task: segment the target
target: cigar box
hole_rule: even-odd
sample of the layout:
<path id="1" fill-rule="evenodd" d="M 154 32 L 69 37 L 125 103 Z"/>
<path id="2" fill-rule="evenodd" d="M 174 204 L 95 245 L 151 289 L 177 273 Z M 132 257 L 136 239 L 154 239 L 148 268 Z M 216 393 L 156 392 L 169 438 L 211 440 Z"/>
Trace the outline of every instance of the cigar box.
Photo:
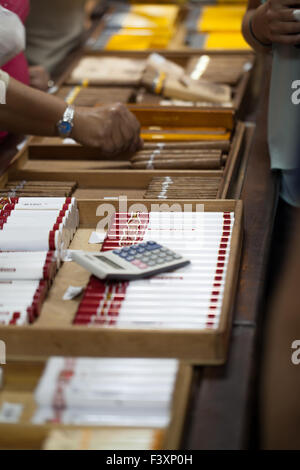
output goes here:
<path id="1" fill-rule="evenodd" d="M 132 111 L 140 123 L 141 127 L 141 136 L 145 142 L 159 143 L 162 142 L 201 142 L 227 141 L 231 140 L 235 126 L 235 118 L 232 109 L 223 108 L 221 113 L 219 109 L 207 109 L 179 107 L 175 109 L 172 107 L 156 107 L 137 105 L 128 105 L 129 110 Z M 82 156 L 86 158 L 93 153 L 95 159 L 102 159 L 106 157 L 99 153 L 99 149 L 82 149 Z M 63 153 L 65 154 L 70 145 L 75 148 L 73 139 L 64 139 L 61 150 L 65 149 Z M 42 142 L 51 142 L 56 143 L 62 141 L 56 138 L 48 138 Z M 122 160 L 126 159 L 127 155 L 123 154 L 119 159 Z M 35 139 L 34 142 L 41 142 L 41 139 Z"/>
<path id="2" fill-rule="evenodd" d="M 101 439 L 107 441 L 108 447 L 110 442 L 109 437 L 111 433 L 125 432 L 136 433 L 146 432 L 151 434 L 149 450 L 172 449 L 180 449 L 181 442 L 192 381 L 192 367 L 182 363 L 179 367 L 174 389 L 171 407 L 171 418 L 169 424 L 166 428 L 120 427 L 96 426 L 68 425 L 51 423 L 47 424 L 32 424 L 32 418 L 37 407 L 34 396 L 34 392 L 45 367 L 45 361 L 26 362 L 8 362 L 3 368 L 4 386 L 0 391 L 0 415 L 4 404 L 20 406 L 20 412 L 15 422 L 0 422 L 0 450 L 40 450 L 49 448 L 46 443 L 55 434 L 62 434 L 74 439 L 79 439 L 77 450 L 89 450 L 88 444 L 93 434 L 99 434 Z M 61 444 L 60 450 L 69 450 Z"/>
<path id="3" fill-rule="evenodd" d="M 130 160 L 111 161 L 97 160 L 97 150 L 84 148 L 78 145 L 62 143 L 61 139 L 51 138 L 31 138 L 27 145 L 17 156 L 7 172 L 0 179 L 0 192 L 10 181 L 45 181 L 49 182 L 70 181 L 77 183 L 77 188 L 73 194 L 78 200 L 88 198 L 105 200 L 111 198 L 116 198 L 121 195 L 131 198 L 143 198 L 148 187 L 154 177 L 204 177 L 210 179 L 220 178 L 216 198 L 224 198 L 237 197 L 232 193 L 242 160 L 247 159 L 251 140 L 250 132 L 243 123 L 238 123 L 230 144 L 228 153 L 223 165 L 219 169 L 199 170 L 185 168 L 181 169 L 133 169 Z M 149 151 L 149 158 L 151 159 L 152 151 Z"/>
<path id="4" fill-rule="evenodd" d="M 238 123 L 231 141 L 226 159 L 220 169 L 198 170 L 185 168 L 181 169 L 151 169 L 148 164 L 144 169 L 133 169 L 133 164 L 128 160 L 110 161 L 97 159 L 97 150 L 85 148 L 78 145 L 62 143 L 62 139 L 52 138 L 31 138 L 25 148 L 18 154 L 8 170 L 0 179 L 0 192 L 4 190 L 6 184 L 13 181 L 52 182 L 68 181 L 77 183 L 77 188 L 73 194 L 79 200 L 88 198 L 106 200 L 110 198 L 116 198 L 121 195 L 131 198 L 144 198 L 152 179 L 156 177 L 204 177 L 211 181 L 216 178 L 220 178 L 216 198 L 224 198 L 239 197 L 235 190 L 235 185 L 239 172 L 241 162 L 247 160 L 252 138 L 252 131 L 242 123 Z M 146 156 L 151 160 L 153 156 L 152 149 Z"/>
<path id="5" fill-rule="evenodd" d="M 161 55 L 167 59 L 184 68 L 189 76 L 193 74 L 195 79 L 203 78 L 212 83 L 220 83 L 230 85 L 232 92 L 231 104 L 225 102 L 223 106 L 216 103 L 207 103 L 199 101 L 195 103 L 187 102 L 181 103 L 188 108 L 194 108 L 218 110 L 222 115 L 222 110 L 230 110 L 235 113 L 239 111 L 246 95 L 255 58 L 254 54 L 250 52 L 231 53 L 227 54 L 221 52 L 215 53 L 210 52 L 206 53 L 200 50 L 188 51 L 164 51 Z M 136 52 L 102 51 L 100 52 L 88 53 L 71 64 L 57 84 L 60 88 L 59 96 L 67 100 L 71 98 L 74 104 L 91 106 L 100 104 L 104 86 L 95 86 L 92 81 L 88 82 L 89 76 L 84 76 L 76 83 L 72 75 L 82 60 L 91 59 L 125 59 L 143 63 L 151 52 Z M 129 95 L 128 102 L 136 105 L 155 106 L 159 103 L 163 106 L 170 104 L 175 108 L 180 107 L 180 101 L 166 99 L 162 95 L 146 92 L 143 86 L 137 81 L 134 88 L 135 94 Z M 109 99 L 109 90 L 103 102 L 107 103 Z M 110 75 L 110 85 L 116 85 Z M 124 91 L 121 96 L 122 102 L 126 96 Z M 81 85 L 82 78 L 86 79 L 85 85 Z M 116 101 L 115 95 L 111 93 L 112 99 Z M 123 89 L 128 85 L 125 80 Z M 225 72 L 231 69 L 231 73 Z"/>
<path id="6" fill-rule="evenodd" d="M 178 17 L 175 30 L 173 32 L 172 37 L 156 42 L 155 49 L 168 50 L 190 50 L 188 38 L 188 33 L 197 31 L 197 26 L 200 7 L 190 3 L 181 7 Z M 202 48 L 202 51 L 207 49 L 212 50 L 224 51 L 233 50 L 248 51 L 249 47 L 242 38 L 241 34 L 238 30 L 236 34 L 239 38 L 235 38 L 226 45 L 226 33 L 231 30 L 228 24 L 228 18 L 225 18 L 225 25 L 221 22 L 221 35 L 216 42 L 208 41 L 196 41 L 195 47 Z M 109 29 L 109 18 L 117 11 L 112 7 L 108 16 L 96 27 L 91 36 L 87 41 L 85 46 L 87 51 L 100 51 L 106 48 L 109 41 L 112 35 L 112 29 Z M 133 42 L 129 36 L 120 43 L 120 35 L 116 35 L 116 40 L 110 44 L 110 49 L 128 50 L 133 51 L 147 49 L 155 47 L 153 43 L 147 34 L 144 40 Z M 211 25 L 209 29 L 214 28 L 216 32 L 221 20 L 217 16 L 223 14 L 218 11 L 212 19 L 218 22 L 219 24 Z M 240 15 L 236 25 L 240 31 Z M 208 2 L 201 2 L 201 8 L 205 7 Z M 217 2 L 223 7 L 224 3 Z M 115 29 L 117 33 L 121 29 Z M 210 4 L 216 2 L 209 2 Z"/>
<path id="7" fill-rule="evenodd" d="M 157 48 L 168 49 L 177 46 L 182 46 L 184 39 L 184 26 L 183 22 L 187 14 L 187 7 L 176 2 L 176 5 L 172 4 L 167 5 L 160 2 L 153 2 L 149 5 L 146 4 L 150 2 L 138 2 L 146 5 L 133 4 L 126 2 L 115 2 L 110 7 L 107 13 L 87 41 L 86 47 L 95 50 L 100 50 L 104 49 L 111 50 L 118 49 L 141 50 Z"/>
<path id="8" fill-rule="evenodd" d="M 0 328 L 0 339 L 6 343 L 8 361 L 16 359 L 45 358 L 51 355 L 77 356 L 130 357 L 175 357 L 196 364 L 220 364 L 226 362 L 231 326 L 231 317 L 239 271 L 239 266 L 243 229 L 241 201 L 227 200 L 210 201 L 200 200 L 170 200 L 162 202 L 157 200 L 128 199 L 125 213 L 140 210 L 150 210 L 154 212 L 166 210 L 166 203 L 171 207 L 186 209 L 191 212 L 204 207 L 204 212 L 234 212 L 234 218 L 230 246 L 227 251 L 228 261 L 226 276 L 222 281 L 224 286 L 220 315 L 214 328 L 176 329 L 120 329 L 113 327 L 90 327 L 79 325 L 73 323 L 81 301 L 80 297 L 67 301 L 61 299 L 69 285 L 85 287 L 90 279 L 89 272 L 72 262 L 65 262 L 59 271 L 44 303 L 39 318 L 32 324 L 26 327 L 10 326 Z M 124 212 L 124 208 L 120 210 L 119 201 L 111 200 L 103 204 L 103 200 L 78 200 L 80 226 L 69 249 L 79 249 L 91 251 L 100 250 L 100 245 L 92 245 L 88 243 L 90 236 L 100 224 L 105 225 L 111 221 L 113 211 Z"/>

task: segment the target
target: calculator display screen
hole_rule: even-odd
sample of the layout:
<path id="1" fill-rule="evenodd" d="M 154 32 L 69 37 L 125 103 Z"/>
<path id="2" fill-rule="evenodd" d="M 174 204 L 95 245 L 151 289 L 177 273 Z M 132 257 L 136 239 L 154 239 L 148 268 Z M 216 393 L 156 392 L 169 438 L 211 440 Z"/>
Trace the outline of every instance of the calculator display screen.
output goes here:
<path id="1" fill-rule="evenodd" d="M 115 263 L 109 259 L 103 256 L 95 256 L 96 258 L 110 266 L 116 269 L 124 269 L 123 267 Z"/>

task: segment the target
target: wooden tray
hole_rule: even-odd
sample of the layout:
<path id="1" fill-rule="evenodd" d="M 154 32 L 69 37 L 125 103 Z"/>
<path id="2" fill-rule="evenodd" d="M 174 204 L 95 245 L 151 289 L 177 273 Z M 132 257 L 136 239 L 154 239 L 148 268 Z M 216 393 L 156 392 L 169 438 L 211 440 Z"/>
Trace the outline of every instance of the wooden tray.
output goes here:
<path id="1" fill-rule="evenodd" d="M 80 199 L 100 199 L 111 196 L 116 197 L 121 194 L 133 198 L 142 198 L 153 177 L 180 176 L 202 176 L 213 177 L 218 176 L 222 177 L 217 197 L 223 199 L 231 197 L 231 193 L 239 168 L 241 160 L 246 158 L 249 148 L 247 144 L 249 131 L 243 123 L 238 123 L 230 148 L 229 154 L 223 170 L 130 170 L 130 164 L 129 160 L 111 162 L 97 159 L 97 151 L 77 145 L 63 145 L 61 139 L 51 138 L 31 138 L 26 146 L 17 156 L 7 172 L 0 179 L 0 188 L 3 188 L 7 181 L 17 180 L 77 181 L 79 188 L 75 196 Z"/>
<path id="2" fill-rule="evenodd" d="M 24 449 L 40 450 L 45 440 L 52 430 L 83 430 L 112 429 L 108 427 L 97 427 L 77 426 L 58 424 L 53 424 L 37 425 L 30 422 L 36 407 L 34 396 L 34 392 L 45 365 L 44 361 L 27 363 L 21 362 L 10 362 L 3 367 L 5 379 L 5 386 L 0 392 L 0 408 L 4 401 L 12 403 L 19 403 L 25 406 L 19 422 L 14 424 L 4 423 L 0 423 L 0 450 L 13 449 L 17 450 Z M 192 380 L 192 367 L 182 363 L 179 368 L 173 396 L 171 419 L 168 428 L 163 430 L 163 436 L 162 449 L 179 449 L 182 437 L 185 419 L 186 411 L 189 399 Z"/>
<path id="3" fill-rule="evenodd" d="M 231 325 L 231 315 L 238 276 L 242 237 L 242 202 L 230 200 L 207 201 L 203 200 L 169 200 L 162 204 L 157 200 L 128 200 L 127 211 L 134 211 L 131 204 L 144 204 L 147 210 L 166 210 L 165 206 L 166 202 L 171 206 L 176 203 L 184 209 L 184 204 L 189 204 L 189 211 L 196 210 L 198 204 L 204 204 L 204 211 L 235 211 L 235 220 L 232 237 L 229 264 L 227 270 L 223 302 L 218 329 L 188 330 L 124 330 L 84 327 L 72 325 L 80 300 L 65 301 L 61 299 L 68 285 L 81 286 L 88 284 L 89 273 L 74 262 L 64 263 L 56 277 L 40 316 L 34 324 L 25 327 L 5 326 L 0 328 L 0 339 L 6 342 L 8 359 L 40 357 L 44 358 L 51 355 L 74 356 L 155 357 L 174 357 L 197 364 L 220 364 L 226 361 Z M 89 245 L 88 242 L 91 232 L 95 230 L 99 221 L 106 217 L 105 221 L 109 222 L 108 209 L 119 210 L 119 201 L 105 201 L 111 205 L 104 208 L 99 200 L 83 200 L 78 201 L 80 216 L 80 226 L 70 248 L 95 251 L 95 245 Z"/>
<path id="4" fill-rule="evenodd" d="M 216 104 L 199 106 L 187 106 L 188 109 L 218 110 L 221 115 L 223 110 L 230 110 L 233 114 L 237 113 L 242 106 L 245 99 L 255 60 L 255 56 L 253 52 L 234 52 L 230 55 L 230 53 L 225 54 L 220 52 L 215 53 L 195 50 L 188 50 L 186 51 L 160 51 L 161 55 L 183 67 L 186 67 L 190 59 L 204 54 L 210 57 L 227 57 L 230 62 L 230 56 L 237 56 L 245 58 L 251 65 L 251 69 L 245 71 L 242 77 L 236 85 L 232 89 L 233 99 L 231 107 L 227 107 L 225 108 Z M 148 57 L 151 51 L 132 52 L 128 51 L 123 52 L 117 51 L 94 51 L 86 54 L 86 56 L 93 57 L 107 57 L 111 56 L 116 57 L 138 59 L 142 60 Z M 75 86 L 68 86 L 68 79 L 70 75 L 79 62 L 84 56 L 81 56 L 67 68 L 56 84 L 59 87 L 64 87 L 65 91 L 65 98 L 74 87 Z M 157 100 L 164 100 L 163 96 L 153 95 L 153 106 L 157 106 Z M 130 104 L 131 109 L 139 104 Z M 178 106 L 172 106 L 173 110 L 178 108 Z M 151 105 L 151 103 L 147 103 L 147 106 Z M 92 87 L 96 89 L 98 87 L 94 86 Z M 112 95 L 112 102 L 114 99 Z M 138 90 L 139 86 L 135 89 Z"/>

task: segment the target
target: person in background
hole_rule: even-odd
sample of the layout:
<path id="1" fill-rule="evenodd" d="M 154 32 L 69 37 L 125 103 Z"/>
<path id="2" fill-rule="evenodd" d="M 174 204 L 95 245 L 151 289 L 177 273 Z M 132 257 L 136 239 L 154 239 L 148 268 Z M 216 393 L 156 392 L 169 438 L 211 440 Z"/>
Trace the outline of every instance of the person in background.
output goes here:
<path id="1" fill-rule="evenodd" d="M 0 71 L 0 77 L 1 87 L 6 89 L 5 104 L 0 105 L 0 128 L 13 133 L 46 136 L 59 136 L 63 138 L 71 137 L 79 143 L 86 146 L 99 148 L 99 157 L 113 158 L 121 153 L 133 153 L 142 148 L 143 143 L 140 137 L 140 126 L 136 118 L 124 105 L 117 103 L 107 106 L 102 106 L 95 108 L 86 108 L 67 106 L 63 100 L 49 94 L 24 85 L 11 77 L 5 72 Z"/>
<path id="2" fill-rule="evenodd" d="M 27 61 L 24 54 L 23 47 L 21 51 L 17 50 L 15 51 L 15 55 L 11 57 L 7 62 L 4 56 L 1 65 L 2 65 L 2 70 L 6 71 L 10 76 L 23 83 L 28 85 L 30 80 Z M 29 0 L 0 0 L 0 5 L 8 11 L 17 16 L 20 21 L 24 24 L 25 21 L 29 12 Z M 8 134 L 5 132 L 0 132 L 0 142 L 4 140 Z M 20 23 L 16 25 L 17 32 L 22 28 L 23 31 L 23 28 Z M 2 16 L 2 26 L 4 26 L 5 21 L 6 17 Z M 2 39 L 5 41 L 5 38 Z"/>
<path id="3" fill-rule="evenodd" d="M 300 251 L 299 246 L 300 224 L 299 212 L 300 202 L 300 180 L 299 176 L 300 158 L 300 105 L 293 100 L 296 82 L 300 80 L 300 6 L 300 0 L 268 0 L 264 2 L 257 0 L 249 0 L 248 8 L 243 21 L 243 33 L 249 44 L 257 51 L 263 53 L 272 53 L 272 70 L 270 90 L 268 124 L 268 140 L 271 163 L 271 169 L 278 172 L 280 180 L 280 191 L 270 256 L 267 288 L 265 294 L 266 304 L 261 342 L 263 367 L 260 372 L 259 394 L 260 412 L 260 446 L 265 449 L 300 449 L 299 429 L 300 419 L 299 393 L 300 389 L 299 372 L 298 366 L 292 362 L 293 352 L 299 360 L 299 340 L 296 344 L 298 352 L 293 350 L 294 341 L 300 339 L 299 298 L 297 294 L 300 271 Z"/>
<path id="4" fill-rule="evenodd" d="M 272 53 L 272 70 L 270 90 L 268 124 L 268 140 L 271 163 L 271 169 L 278 172 L 280 180 L 280 194 L 275 222 L 273 238 L 273 244 L 271 256 L 276 263 L 271 271 L 269 286 L 275 285 L 285 257 L 285 249 L 288 244 L 294 225 L 294 218 L 295 208 L 300 207 L 300 189 L 297 174 L 300 156 L 300 105 L 294 104 L 292 97 L 294 92 L 295 81 L 300 79 L 300 21 L 297 20 L 300 7 L 300 0 L 269 0 L 260 2 L 260 0 L 248 0 L 248 8 L 243 20 L 243 29 L 244 37 L 255 50 L 262 53 Z"/>
<path id="5" fill-rule="evenodd" d="M 0 130 L 21 134 L 51 136 L 72 137 L 78 142 L 86 146 L 99 148 L 99 157 L 113 158 L 123 152 L 133 153 L 142 147 L 143 143 L 140 137 L 140 126 L 134 115 L 124 106 L 118 103 L 108 106 L 93 108 L 68 107 L 64 101 L 56 97 L 30 87 L 15 79 L 6 72 L 0 69 Z M 22 23 L 17 15 L 0 5 L 0 67 L 24 50 L 25 44 L 25 32 Z"/>
<path id="6" fill-rule="evenodd" d="M 86 11 L 85 13 L 86 0 L 30 0 L 30 12 L 26 24 L 26 35 L 27 39 L 26 50 L 26 56 L 30 65 L 30 84 L 38 89 L 47 90 L 51 74 L 70 52 L 80 44 L 84 30 Z"/>
<path id="7" fill-rule="evenodd" d="M 23 83 L 29 85 L 29 78 L 28 65 L 23 50 L 14 57 L 3 65 L 2 66 L 2 70 L 6 71 L 11 76 Z M 29 12 L 29 0 L 0 0 L 0 5 L 18 16 L 24 25 Z"/>

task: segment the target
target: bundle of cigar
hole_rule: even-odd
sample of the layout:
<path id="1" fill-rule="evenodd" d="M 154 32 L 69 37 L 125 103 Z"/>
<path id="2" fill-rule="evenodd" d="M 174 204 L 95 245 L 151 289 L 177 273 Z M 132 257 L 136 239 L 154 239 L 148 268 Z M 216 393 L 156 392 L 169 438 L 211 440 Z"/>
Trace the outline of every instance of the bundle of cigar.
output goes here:
<path id="1" fill-rule="evenodd" d="M 216 103 L 201 101 L 190 101 L 179 99 L 166 98 L 160 95 L 156 95 L 148 91 L 144 88 L 140 88 L 137 93 L 135 99 L 137 104 L 141 104 L 146 105 L 148 104 L 153 105 L 157 105 L 169 107 L 172 106 L 183 107 L 203 107 L 207 108 L 208 107 L 213 108 L 228 107 L 230 103 Z"/>
<path id="2" fill-rule="evenodd" d="M 218 194 L 222 178 L 221 176 L 215 177 L 202 176 L 200 177 L 165 177 L 156 177 L 152 179 L 143 198 L 150 199 L 216 199 Z"/>
<path id="3" fill-rule="evenodd" d="M 231 90 L 229 86 L 211 82 L 202 78 L 195 80 L 186 74 L 184 68 L 166 59 L 162 56 L 158 54 L 151 54 L 147 60 L 145 69 L 141 81 L 144 86 L 153 93 L 160 95 L 160 94 L 167 98 L 176 99 L 194 102 L 204 102 L 220 104 L 230 103 L 231 97 Z"/>
<path id="4" fill-rule="evenodd" d="M 44 197 L 68 197 L 72 195 L 75 190 L 77 186 L 77 182 L 67 181 L 35 181 L 18 180 L 14 181 L 10 181 L 6 184 L 4 188 L 0 190 L 0 197 L 33 197 L 37 196 Z"/>
<path id="5" fill-rule="evenodd" d="M 178 141 L 174 142 L 159 142 L 155 143 L 149 142 L 145 142 L 143 149 L 144 151 L 165 150 L 199 150 L 206 149 L 204 150 L 213 149 L 219 149 L 224 152 L 228 152 L 230 148 L 230 141 L 226 140 L 218 140 L 214 141 L 213 140 L 209 141 L 187 142 L 182 142 Z"/>
<path id="6" fill-rule="evenodd" d="M 88 83 L 89 85 L 128 86 L 134 86 L 139 84 L 145 65 L 145 61 L 140 59 L 136 59 L 113 57 L 83 57 L 80 61 L 71 74 L 67 81 L 68 84 L 79 85 Z"/>
<path id="7" fill-rule="evenodd" d="M 241 55 L 230 55 L 221 56 L 215 55 L 207 55 L 195 56 L 190 59 L 186 67 L 186 73 L 194 80 L 204 79 L 214 83 L 224 83 L 232 86 L 236 85 L 246 71 L 251 69 L 252 65 L 252 61 L 249 56 Z"/>
<path id="8" fill-rule="evenodd" d="M 72 88 L 64 86 L 57 94 L 62 97 L 70 104 L 74 103 L 83 106 L 93 106 L 97 104 L 103 104 L 114 101 L 128 102 L 134 98 L 135 93 L 132 87 L 144 87 L 149 92 L 148 100 L 155 95 L 162 96 L 169 99 L 186 101 L 192 103 L 208 103 L 220 105 L 231 104 L 231 88 L 226 84 L 222 84 L 221 80 L 216 81 L 201 77 L 198 72 L 200 66 L 195 64 L 197 71 L 193 71 L 193 75 L 189 75 L 184 68 L 154 52 L 145 60 L 114 57 L 86 57 L 81 60 L 68 79 L 67 84 L 77 85 Z M 144 99 L 141 91 L 137 98 L 139 102 Z M 106 85 L 110 87 L 101 88 Z M 128 88 L 122 89 L 120 86 Z"/>
<path id="9" fill-rule="evenodd" d="M 199 102 L 201 101 L 221 104 L 226 103 L 230 103 L 231 97 L 231 89 L 226 85 L 217 84 L 202 80 L 195 81 L 195 80 L 186 78 L 183 84 L 179 79 L 172 77 L 164 72 L 158 72 L 150 67 L 147 67 L 142 78 L 142 84 L 154 93 L 165 96 L 167 98 L 176 99 L 194 102 Z"/>
<path id="10" fill-rule="evenodd" d="M 79 306 L 74 322 L 75 324 L 93 327 L 124 329 L 183 329 L 192 330 L 215 329 L 219 326 L 223 302 L 223 295 L 230 251 L 232 230 L 234 223 L 234 213 L 224 212 L 152 212 L 148 213 L 116 213 L 113 219 L 102 247 L 102 251 L 112 250 L 140 243 L 142 248 L 145 241 L 154 240 L 191 260 L 191 264 L 179 270 L 160 274 L 150 278 L 136 281 L 114 283 L 104 282 L 92 276 Z M 153 252 L 153 259 L 157 259 L 157 254 Z"/>
<path id="11" fill-rule="evenodd" d="M 190 148 L 186 149 L 164 148 L 157 148 L 153 150 L 144 149 L 135 154 L 131 159 L 132 167 L 136 169 L 215 169 L 220 169 L 226 164 L 227 155 L 223 153 L 221 149 L 197 149 Z"/>
<path id="12" fill-rule="evenodd" d="M 42 377 L 35 391 L 35 399 L 38 407 L 33 419 L 33 423 L 38 424 L 50 422 L 68 424 L 119 427 L 166 428 L 170 421 L 173 395 L 178 369 L 178 361 L 172 359 L 82 358 L 74 358 L 52 357 L 48 361 Z"/>
<path id="13" fill-rule="evenodd" d="M 135 95 L 135 89 L 127 87 L 92 87 L 86 87 L 82 86 L 68 87 L 63 86 L 58 92 L 57 96 L 65 100 L 69 104 L 73 104 L 79 106 L 85 106 L 90 107 L 102 104 L 109 104 L 113 102 L 117 102 L 128 103 L 134 101 Z"/>
<path id="14" fill-rule="evenodd" d="M 181 127 L 161 126 L 150 125 L 141 128 L 141 137 L 147 142 L 151 141 L 162 142 L 173 142 L 178 141 L 185 142 L 214 141 L 229 141 L 231 138 L 231 132 L 227 129 L 223 127 Z"/>

